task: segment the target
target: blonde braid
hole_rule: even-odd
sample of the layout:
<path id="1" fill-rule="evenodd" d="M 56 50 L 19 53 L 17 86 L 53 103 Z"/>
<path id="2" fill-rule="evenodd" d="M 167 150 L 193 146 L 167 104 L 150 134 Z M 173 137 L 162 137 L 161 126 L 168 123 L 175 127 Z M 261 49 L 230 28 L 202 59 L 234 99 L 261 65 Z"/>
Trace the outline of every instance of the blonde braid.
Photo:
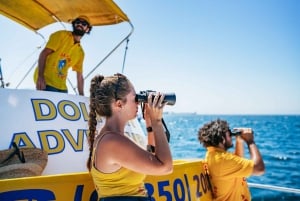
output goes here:
<path id="1" fill-rule="evenodd" d="M 90 108 L 88 124 L 89 126 L 88 140 L 89 146 L 89 156 L 87 162 L 87 167 L 90 172 L 91 168 L 91 161 L 93 150 L 94 141 L 96 132 L 97 121 L 96 116 L 97 118 L 96 111 L 96 91 L 104 77 L 99 75 L 100 76 L 96 76 L 91 80 L 90 93 L 90 101 L 89 110 Z"/>
<path id="2" fill-rule="evenodd" d="M 114 76 L 110 76 L 105 78 L 101 75 L 97 75 L 91 80 L 90 91 L 90 98 L 89 109 L 90 109 L 88 122 L 89 128 L 88 138 L 89 148 L 90 154 L 89 152 L 89 157 L 87 161 L 87 167 L 90 172 L 92 165 L 92 159 L 92 155 L 94 147 L 94 143 L 96 134 L 97 119 L 97 115 L 102 116 L 108 118 L 112 116 L 112 112 L 111 103 L 117 100 L 121 100 L 126 104 L 126 96 L 130 91 L 130 83 L 128 79 L 124 75 L 120 74 L 115 74 Z"/>

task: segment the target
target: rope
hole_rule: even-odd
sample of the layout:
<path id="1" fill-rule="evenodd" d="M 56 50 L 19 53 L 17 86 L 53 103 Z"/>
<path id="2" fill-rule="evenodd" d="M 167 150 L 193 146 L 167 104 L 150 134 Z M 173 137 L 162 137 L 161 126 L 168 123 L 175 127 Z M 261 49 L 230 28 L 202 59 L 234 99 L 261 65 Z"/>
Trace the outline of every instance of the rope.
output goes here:
<path id="1" fill-rule="evenodd" d="M 126 44 L 124 55 L 123 63 L 122 70 L 122 74 L 124 74 L 124 70 L 126 57 L 128 48 L 128 44 L 129 40 L 127 37 Z"/>
<path id="2" fill-rule="evenodd" d="M 86 80 L 100 65 L 115 51 L 122 43 L 128 39 L 133 32 L 134 28 L 131 22 L 129 21 L 127 22 L 130 24 L 131 28 L 131 30 L 129 34 L 110 51 L 96 66 L 84 77 L 84 80 Z"/>
<path id="3" fill-rule="evenodd" d="M 20 67 L 22 63 L 23 63 L 38 51 L 46 42 L 46 41 L 43 35 L 38 32 L 34 32 L 41 37 L 44 41 L 42 45 L 37 47 L 37 49 L 35 50 L 22 61 L 20 65 L 17 65 Z M 28 75 L 38 62 L 38 58 L 32 65 L 27 72 L 23 77 L 20 82 L 16 85 L 16 89 L 18 89 L 18 88 L 22 83 Z M 14 74 L 14 70 L 10 77 L 9 80 Z"/>
<path id="4" fill-rule="evenodd" d="M 25 75 L 23 77 L 19 83 L 17 84 L 16 89 L 18 89 L 18 88 L 28 75 L 34 67 L 35 67 L 38 62 L 38 61 L 37 59 L 29 69 Z"/>
<path id="5" fill-rule="evenodd" d="M 300 189 L 290 188 L 277 186 L 269 185 L 262 184 L 252 183 L 248 183 L 249 187 L 263 189 L 272 190 L 284 192 L 295 193 L 300 194 Z"/>
<path id="6" fill-rule="evenodd" d="M 68 77 L 67 79 L 68 81 L 71 86 L 71 87 L 76 95 L 78 95 L 77 90 L 76 92 L 77 86 L 76 88 Z"/>

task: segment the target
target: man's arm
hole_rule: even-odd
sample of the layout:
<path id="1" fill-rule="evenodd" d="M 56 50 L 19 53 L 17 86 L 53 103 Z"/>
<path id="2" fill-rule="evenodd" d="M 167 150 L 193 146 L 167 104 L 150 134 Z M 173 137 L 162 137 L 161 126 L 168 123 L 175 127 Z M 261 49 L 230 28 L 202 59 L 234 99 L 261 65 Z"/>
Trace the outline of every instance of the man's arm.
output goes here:
<path id="1" fill-rule="evenodd" d="M 235 155 L 242 157 L 244 156 L 244 141 L 238 134 L 236 137 L 236 144 L 235 148 L 236 147 L 235 151 Z"/>
<path id="2" fill-rule="evenodd" d="M 52 49 L 46 48 L 44 49 L 43 49 L 39 56 L 38 63 L 38 75 L 36 85 L 36 89 L 39 90 L 44 90 L 46 88 L 46 84 L 44 78 L 44 73 L 46 62 L 47 56 L 54 52 Z"/>
<path id="3" fill-rule="evenodd" d="M 251 158 L 254 162 L 254 166 L 252 175 L 260 175 L 264 174 L 265 170 L 265 168 L 263 160 L 261 155 L 259 151 L 259 150 L 254 142 L 255 141 L 248 143 L 247 142 L 250 155 Z"/>
<path id="4" fill-rule="evenodd" d="M 241 129 L 242 132 L 241 137 L 247 143 L 250 155 L 251 160 L 253 160 L 254 164 L 252 175 L 262 175 L 265 171 L 265 169 L 264 162 L 260 153 L 254 141 L 254 137 L 252 129 L 246 128 L 245 129 Z"/>
<path id="5" fill-rule="evenodd" d="M 77 72 L 77 84 L 79 95 L 80 95 L 84 96 L 84 83 L 83 74 L 79 72 Z"/>

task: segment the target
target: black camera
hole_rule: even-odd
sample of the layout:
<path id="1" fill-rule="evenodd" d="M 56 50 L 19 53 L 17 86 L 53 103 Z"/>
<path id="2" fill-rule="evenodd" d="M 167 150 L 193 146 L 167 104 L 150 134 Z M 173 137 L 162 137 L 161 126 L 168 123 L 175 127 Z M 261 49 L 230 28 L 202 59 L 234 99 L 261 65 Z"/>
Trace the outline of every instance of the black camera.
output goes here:
<path id="1" fill-rule="evenodd" d="M 154 100 L 155 94 L 156 92 L 151 90 L 147 90 L 145 91 L 140 91 L 140 93 L 135 95 L 137 96 L 135 97 L 136 101 L 136 102 L 147 103 L 148 99 L 149 93 L 154 92 L 152 99 L 153 98 Z M 165 97 L 164 98 L 163 103 L 166 102 L 167 102 L 167 105 L 174 105 L 176 102 L 176 97 L 175 93 L 164 93 Z"/>

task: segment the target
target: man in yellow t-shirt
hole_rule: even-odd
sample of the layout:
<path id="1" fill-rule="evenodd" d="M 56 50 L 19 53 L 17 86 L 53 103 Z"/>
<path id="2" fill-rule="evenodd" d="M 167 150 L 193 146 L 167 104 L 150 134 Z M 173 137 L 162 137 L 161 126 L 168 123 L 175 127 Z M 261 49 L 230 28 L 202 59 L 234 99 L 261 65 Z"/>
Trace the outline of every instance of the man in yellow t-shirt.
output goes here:
<path id="1" fill-rule="evenodd" d="M 68 91 L 66 83 L 69 68 L 72 67 L 72 70 L 77 72 L 77 83 L 78 91 L 79 95 L 84 95 L 84 89 L 83 68 L 84 52 L 80 44 L 81 39 L 85 33 L 90 33 L 92 27 L 89 20 L 86 16 L 80 16 L 75 19 L 72 22 L 73 31 L 58 31 L 50 35 L 49 41 L 47 42 L 46 46 L 42 51 L 39 56 L 38 62 L 38 66 L 35 71 L 34 76 L 34 80 L 36 84 L 36 89 L 39 90 L 54 91 L 67 93 Z"/>
<path id="2" fill-rule="evenodd" d="M 207 151 L 205 159 L 208 166 L 208 169 L 212 186 L 213 201 L 251 201 L 251 195 L 247 184 L 246 177 L 253 175 L 259 175 L 263 174 L 265 169 L 262 157 L 254 141 L 253 132 L 251 128 L 237 128 L 231 131 L 227 122 L 223 120 L 218 119 L 205 124 L 199 130 L 198 135 L 198 139 L 203 146 L 207 148 Z M 244 152 L 244 141 L 248 146 L 250 155 L 250 159 L 243 158 Z M 236 146 L 235 153 L 228 152 L 227 149 L 233 147 L 232 136 L 236 136 Z"/>

